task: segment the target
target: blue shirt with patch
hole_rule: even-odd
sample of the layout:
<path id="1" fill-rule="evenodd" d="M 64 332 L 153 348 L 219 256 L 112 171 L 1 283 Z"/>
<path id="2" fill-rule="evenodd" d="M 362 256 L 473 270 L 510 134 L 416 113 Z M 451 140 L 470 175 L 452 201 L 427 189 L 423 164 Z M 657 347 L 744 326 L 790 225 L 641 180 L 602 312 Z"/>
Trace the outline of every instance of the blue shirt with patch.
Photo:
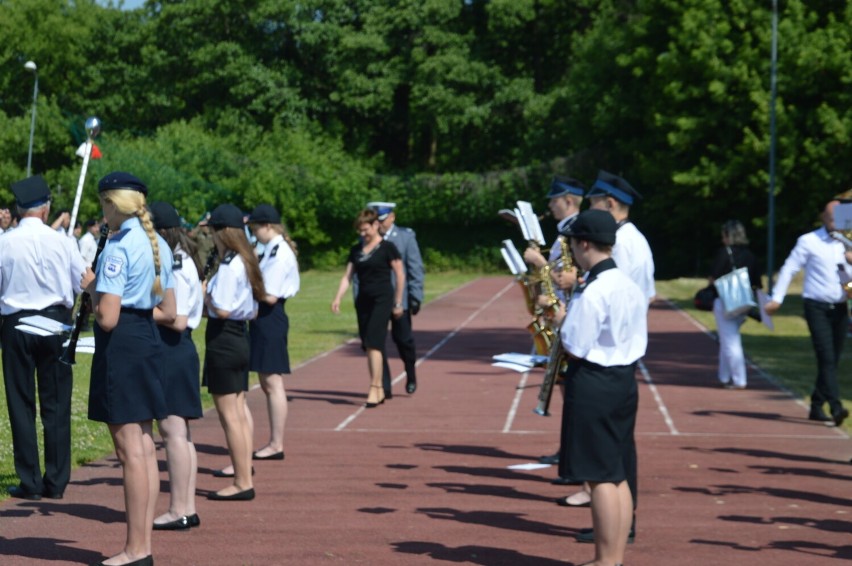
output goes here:
<path id="1" fill-rule="evenodd" d="M 96 268 L 97 281 L 96 290 L 100 293 L 106 293 L 121 296 L 121 307 L 141 309 L 151 309 L 162 301 L 162 298 L 152 293 L 155 271 L 151 242 L 139 219 L 134 217 L 123 222 L 118 232 L 110 237 L 99 258 Z M 157 235 L 160 257 L 160 279 L 163 290 L 174 287 L 172 268 L 173 258 L 169 247 L 163 238 Z"/>

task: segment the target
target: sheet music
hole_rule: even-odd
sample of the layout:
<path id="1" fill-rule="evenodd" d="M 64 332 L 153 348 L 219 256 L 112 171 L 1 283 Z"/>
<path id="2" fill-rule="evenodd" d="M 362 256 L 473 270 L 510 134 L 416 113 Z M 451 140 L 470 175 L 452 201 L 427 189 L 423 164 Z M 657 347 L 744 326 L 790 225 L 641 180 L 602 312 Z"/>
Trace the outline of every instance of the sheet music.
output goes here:
<path id="1" fill-rule="evenodd" d="M 525 201 L 517 201 L 517 207 L 516 212 L 518 215 L 519 221 L 527 241 L 537 241 L 539 245 L 544 246 L 545 242 L 538 218 L 529 202 Z"/>
<path id="2" fill-rule="evenodd" d="M 835 206 L 833 213 L 835 230 L 842 230 L 840 231 L 852 230 L 852 203 L 842 203 Z"/>
<path id="3" fill-rule="evenodd" d="M 507 239 L 502 242 L 501 252 L 513 275 L 519 275 L 527 272 L 527 267 L 517 249 L 512 241 Z"/>

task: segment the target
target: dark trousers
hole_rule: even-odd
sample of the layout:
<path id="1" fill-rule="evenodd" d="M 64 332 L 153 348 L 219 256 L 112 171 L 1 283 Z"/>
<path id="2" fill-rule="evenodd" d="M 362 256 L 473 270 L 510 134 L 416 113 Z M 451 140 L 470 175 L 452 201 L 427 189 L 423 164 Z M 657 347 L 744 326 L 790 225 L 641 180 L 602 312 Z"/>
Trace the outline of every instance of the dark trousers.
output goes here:
<path id="1" fill-rule="evenodd" d="M 20 481 L 20 487 L 28 494 L 59 494 L 63 492 L 70 478 L 71 456 L 71 425 L 72 369 L 59 361 L 62 351 L 63 336 L 40 337 L 14 329 L 21 317 L 37 314 L 66 323 L 70 321 L 70 312 L 64 308 L 51 308 L 43 311 L 23 311 L 4 317 L 0 338 L 2 342 L 2 361 L 9 417 L 12 435 L 15 469 Z M 44 439 L 44 476 L 40 470 L 38 441 L 35 421 L 36 403 L 36 387 Z"/>
<path id="2" fill-rule="evenodd" d="M 403 362 L 406 374 L 410 380 L 416 380 L 415 366 L 417 357 L 415 343 L 413 333 L 411 315 L 409 310 L 405 310 L 399 319 L 391 317 L 391 337 L 397 348 L 400 358 Z M 386 396 L 391 390 L 391 376 L 386 353 L 383 349 L 383 386 Z"/>
<path id="3" fill-rule="evenodd" d="M 843 408 L 839 397 L 839 388 L 837 380 L 837 368 L 841 355 L 848 324 L 848 309 L 846 303 L 824 303 L 804 298 L 804 312 L 811 337 L 817 363 L 817 375 L 814 389 L 811 395 L 812 406 L 822 407 L 824 403 L 828 403 L 832 414 L 836 414 Z"/>

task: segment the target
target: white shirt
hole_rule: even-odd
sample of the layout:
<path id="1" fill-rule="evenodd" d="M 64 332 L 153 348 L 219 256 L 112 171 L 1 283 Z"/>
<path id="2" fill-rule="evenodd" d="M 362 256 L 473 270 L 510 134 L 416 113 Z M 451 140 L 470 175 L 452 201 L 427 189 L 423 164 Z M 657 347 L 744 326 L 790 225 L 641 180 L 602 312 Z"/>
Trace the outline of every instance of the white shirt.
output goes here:
<path id="1" fill-rule="evenodd" d="M 847 269 L 844 245 L 830 236 L 825 226 L 799 237 L 796 244 L 779 272 L 778 279 L 773 289 L 772 301 L 782 303 L 793 276 L 804 267 L 805 271 L 802 298 L 828 303 L 838 303 L 845 302 L 847 298 L 838 274 L 838 264 Z"/>
<path id="2" fill-rule="evenodd" d="M 283 235 L 278 235 L 266 244 L 259 262 L 263 277 L 266 293 L 284 299 L 292 297 L 300 290 L 300 280 L 297 259 L 289 244 L 285 241 Z"/>
<path id="3" fill-rule="evenodd" d="M 187 326 L 191 329 L 197 328 L 202 317 L 203 303 L 201 292 L 201 285 L 195 264 L 189 255 L 178 245 L 174 253 L 176 261 L 173 270 L 175 285 L 176 313 L 180 316 L 187 316 Z"/>
<path id="4" fill-rule="evenodd" d="M 628 221 L 624 223 L 616 230 L 616 242 L 612 250 L 612 257 L 615 261 L 617 266 L 640 287 L 647 302 L 656 295 L 654 277 L 654 262 L 650 247 L 646 239 L 633 223 Z"/>
<path id="5" fill-rule="evenodd" d="M 210 279 L 207 292 L 211 295 L 212 304 L 215 308 L 229 312 L 229 320 L 250 320 L 256 317 L 258 309 L 258 304 L 253 297 L 251 285 L 242 259 L 237 253 L 222 261 L 215 275 Z M 211 309 L 208 313 L 209 318 L 218 318 Z"/>
<path id="6" fill-rule="evenodd" d="M 16 229 L 8 232 L 0 240 L 0 314 L 7 315 L 23 310 L 40 310 L 57 304 L 70 308 L 74 305 L 75 293 L 81 293 L 80 281 L 87 267 L 77 248 L 76 241 L 55 231 L 35 217 L 24 217 Z"/>
<path id="7" fill-rule="evenodd" d="M 95 257 L 97 249 L 97 240 L 91 232 L 87 231 L 78 241 L 80 253 L 87 265 L 91 266 Z"/>
<path id="8" fill-rule="evenodd" d="M 574 356 L 605 367 L 620 366 L 632 364 L 645 355 L 647 344 L 647 313 L 648 303 L 639 287 L 620 269 L 605 269 L 586 284 L 576 290 L 569 305 L 566 317 L 560 331 L 562 343 L 567 352 Z"/>

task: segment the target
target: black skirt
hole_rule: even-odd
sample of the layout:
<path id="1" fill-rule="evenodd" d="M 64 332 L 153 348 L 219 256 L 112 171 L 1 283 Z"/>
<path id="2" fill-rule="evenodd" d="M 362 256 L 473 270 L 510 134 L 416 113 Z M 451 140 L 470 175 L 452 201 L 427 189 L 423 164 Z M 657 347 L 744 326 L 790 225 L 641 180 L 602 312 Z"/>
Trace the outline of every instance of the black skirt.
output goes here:
<path id="1" fill-rule="evenodd" d="M 163 346 L 151 310 L 145 310 L 122 308 L 117 325 L 111 332 L 105 332 L 95 323 L 95 351 L 92 364 L 88 413 L 88 419 L 113 424 L 133 423 L 165 418 L 168 414 L 164 393 Z"/>
<path id="2" fill-rule="evenodd" d="M 359 332 L 363 348 L 384 350 L 387 334 L 393 306 L 393 292 L 375 297 L 359 292 L 355 302 Z"/>
<path id="3" fill-rule="evenodd" d="M 277 303 L 273 305 L 263 302 L 259 303 L 259 309 L 257 318 L 249 323 L 250 349 L 250 371 L 266 374 L 287 374 L 291 373 L 288 349 L 288 342 L 289 320 L 286 314 L 285 307 L 286 299 L 279 299 Z"/>
<path id="4" fill-rule="evenodd" d="M 190 419 L 200 418 L 202 414 L 202 409 L 200 397 L 200 363 L 198 354 L 191 337 L 191 329 L 180 332 L 161 326 L 157 326 L 163 343 L 163 362 L 165 378 L 165 395 L 168 414 Z"/>
<path id="5" fill-rule="evenodd" d="M 206 338 L 206 351 L 204 365 L 204 382 L 211 394 L 222 395 L 243 392 L 248 390 L 249 357 L 250 348 L 247 334 L 247 326 L 245 321 L 210 318 L 207 325 Z"/>
<path id="6" fill-rule="evenodd" d="M 560 467 L 561 472 L 578 481 L 618 483 L 626 479 L 626 472 L 623 465 L 625 452 L 631 449 L 638 404 L 638 390 L 635 378 L 635 364 L 624 366 L 605 367 L 582 360 L 572 361 L 567 375 L 562 437 L 566 443 L 565 450 L 567 463 Z"/>

